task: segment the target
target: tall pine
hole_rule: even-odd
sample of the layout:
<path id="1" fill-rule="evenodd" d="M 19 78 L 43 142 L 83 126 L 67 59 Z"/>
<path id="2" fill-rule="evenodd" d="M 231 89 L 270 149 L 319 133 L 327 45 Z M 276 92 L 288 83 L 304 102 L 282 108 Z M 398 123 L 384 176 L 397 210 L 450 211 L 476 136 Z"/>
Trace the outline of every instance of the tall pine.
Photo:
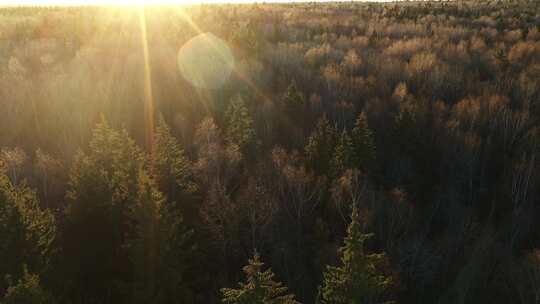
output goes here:
<path id="1" fill-rule="evenodd" d="M 197 189 L 189 159 L 185 156 L 184 151 L 177 140 L 173 135 L 170 128 L 161 115 L 156 131 L 152 157 L 152 175 L 160 191 L 166 195 L 167 201 L 174 201 L 184 214 L 191 219 L 195 219 L 197 215 L 197 207 L 194 202 Z"/>
<path id="2" fill-rule="evenodd" d="M 253 120 L 241 96 L 236 96 L 232 100 L 227 109 L 225 115 L 226 124 L 225 135 L 228 143 L 237 145 L 244 153 L 251 147 L 255 139 L 255 130 L 253 126 Z"/>
<path id="3" fill-rule="evenodd" d="M 128 242 L 135 235 L 136 225 L 131 213 L 138 201 L 139 181 L 140 171 L 144 170 L 145 160 L 143 153 L 125 131 L 113 130 L 104 120 L 94 129 L 88 153 L 79 152 L 71 169 L 64 225 L 64 262 L 69 281 L 72 285 L 68 286 L 74 298 L 82 297 L 92 301 L 117 302 L 127 297 L 134 275 L 130 257 Z"/>
<path id="4" fill-rule="evenodd" d="M 23 277 L 15 283 L 13 281 L 3 298 L 4 299 L 0 299 L 0 304 L 49 304 L 56 303 L 50 294 L 41 287 L 39 275 L 34 274 L 30 274 L 25 266 Z"/>
<path id="5" fill-rule="evenodd" d="M 294 295 L 287 294 L 287 287 L 284 287 L 282 283 L 274 281 L 274 274 L 270 268 L 265 271 L 261 271 L 264 263 L 260 261 L 259 255 L 256 252 L 253 258 L 249 260 L 249 264 L 244 267 L 243 270 L 246 276 L 246 281 L 239 283 L 239 288 L 235 289 L 223 288 L 221 291 L 223 295 L 222 303 L 239 304 L 300 304 L 294 299 Z"/>
<path id="6" fill-rule="evenodd" d="M 192 303 L 192 297 L 186 289 L 185 276 L 186 260 L 191 251 L 190 244 L 191 231 L 184 226 L 182 213 L 174 201 L 165 203 L 165 198 L 149 171 L 149 164 L 145 155 L 125 131 L 117 131 L 108 126 L 107 122 L 102 122 L 95 128 L 88 153 L 79 153 L 72 168 L 65 215 L 64 242 L 64 261 L 68 280 L 72 285 L 67 286 L 75 303 L 81 297 L 93 302 L 120 303 L 169 303 L 173 302 Z M 171 165 L 177 164 L 172 160 Z"/>
<path id="7" fill-rule="evenodd" d="M 139 216 L 148 216 L 146 232 L 158 239 L 154 243 L 159 249 L 150 260 L 153 264 L 152 269 L 157 272 L 154 279 L 154 298 L 155 303 L 167 303 L 180 300 L 184 303 L 189 303 L 193 301 L 193 296 L 187 286 L 188 269 L 193 267 L 197 263 L 193 260 L 195 245 L 194 232 L 189 227 L 199 224 L 198 209 L 196 202 L 197 185 L 194 180 L 191 164 L 178 141 L 173 135 L 170 128 L 161 116 L 156 131 L 154 149 L 152 157 L 152 175 L 162 193 L 155 191 L 152 180 L 146 176 L 140 183 L 141 203 L 146 202 Z M 148 217 L 149 213 L 154 214 L 154 218 Z M 196 280 L 191 279 L 191 284 L 196 284 Z M 185 262 L 190 259 L 190 263 Z"/>
<path id="8" fill-rule="evenodd" d="M 392 278 L 383 274 L 379 269 L 386 260 L 385 254 L 368 254 L 364 252 L 364 242 L 372 236 L 371 234 L 363 234 L 360 229 L 360 224 L 358 210 L 354 205 L 351 217 L 351 222 L 348 228 L 344 246 L 340 248 L 341 262 L 341 266 L 336 267 L 327 265 L 327 269 L 324 273 L 324 280 L 322 285 L 319 290 L 319 302 L 325 304 L 347 304 L 378 303 L 382 294 L 392 283 Z"/>
<path id="9" fill-rule="evenodd" d="M 376 155 L 376 151 L 373 137 L 372 132 L 369 127 L 366 116 L 363 111 L 358 117 L 355 123 L 355 125 L 352 131 L 352 140 L 354 152 L 354 159 L 355 167 L 362 169 L 365 169 L 371 165 L 375 161 Z"/>
<path id="10" fill-rule="evenodd" d="M 305 148 L 305 152 L 310 166 L 316 173 L 322 175 L 328 173 L 330 164 L 338 139 L 336 128 L 332 126 L 326 116 L 323 116 L 317 123 L 308 140 L 308 142 Z"/>
<path id="11" fill-rule="evenodd" d="M 8 178 L 0 160 L 0 286 L 0 290 L 6 290 L 8 283 L 4 279 L 9 276 L 14 283 L 23 278 L 26 270 L 39 275 L 45 274 L 50 268 L 51 260 L 56 251 L 56 225 L 54 217 L 50 211 L 41 209 L 35 193 L 23 184 L 13 185 Z"/>
<path id="12" fill-rule="evenodd" d="M 340 137 L 337 145 L 334 151 L 330 167 L 333 178 L 338 177 L 346 171 L 346 170 L 354 167 L 354 146 L 351 138 L 348 134 L 346 130 L 343 130 Z"/>

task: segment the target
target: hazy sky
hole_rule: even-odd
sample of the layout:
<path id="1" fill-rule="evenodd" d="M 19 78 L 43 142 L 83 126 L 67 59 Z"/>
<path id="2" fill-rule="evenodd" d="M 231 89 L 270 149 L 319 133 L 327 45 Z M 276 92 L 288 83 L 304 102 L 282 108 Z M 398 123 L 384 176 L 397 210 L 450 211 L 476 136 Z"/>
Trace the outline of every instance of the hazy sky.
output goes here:
<path id="1" fill-rule="evenodd" d="M 215 3 L 232 2 L 236 3 L 267 2 L 291 2 L 291 0 L 250 0 L 153 0 L 82 0 L 0 0 L 0 6 L 14 6 L 43 5 L 47 6 L 60 5 L 134 5 L 143 3 L 150 4 L 178 4 L 201 3 Z M 293 0 L 296 1 L 314 1 L 312 0 Z"/>

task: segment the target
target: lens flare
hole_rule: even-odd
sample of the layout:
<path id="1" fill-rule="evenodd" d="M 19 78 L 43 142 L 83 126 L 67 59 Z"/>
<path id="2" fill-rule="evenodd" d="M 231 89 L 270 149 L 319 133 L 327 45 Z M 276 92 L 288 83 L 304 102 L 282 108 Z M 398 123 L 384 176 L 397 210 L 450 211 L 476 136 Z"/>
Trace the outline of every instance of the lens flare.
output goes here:
<path id="1" fill-rule="evenodd" d="M 214 35 L 210 33 L 202 33 L 185 43 L 181 48 L 178 54 L 178 66 L 183 77 L 194 86 L 198 88 L 211 89 L 216 89 L 222 86 L 229 78 L 234 68 L 234 58 L 230 49 L 225 42 Z"/>

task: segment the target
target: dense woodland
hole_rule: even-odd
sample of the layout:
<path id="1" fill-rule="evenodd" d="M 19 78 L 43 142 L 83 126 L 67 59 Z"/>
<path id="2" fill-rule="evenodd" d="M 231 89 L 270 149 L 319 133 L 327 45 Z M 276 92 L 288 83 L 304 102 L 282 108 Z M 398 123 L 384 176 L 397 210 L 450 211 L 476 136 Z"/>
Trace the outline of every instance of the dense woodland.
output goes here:
<path id="1" fill-rule="evenodd" d="M 540 303 L 540 159 L 536 158 L 540 136 L 540 1 L 500 1 L 461 2 L 339 3 L 268 4 L 125 7 L 0 8 L 0 304 L 197 303 Z M 179 49 L 200 33 L 209 33 L 231 54 L 235 64 L 230 75 L 211 70 L 214 63 L 203 49 L 198 55 L 200 68 L 226 78 L 211 87 L 193 85 L 179 69 Z"/>

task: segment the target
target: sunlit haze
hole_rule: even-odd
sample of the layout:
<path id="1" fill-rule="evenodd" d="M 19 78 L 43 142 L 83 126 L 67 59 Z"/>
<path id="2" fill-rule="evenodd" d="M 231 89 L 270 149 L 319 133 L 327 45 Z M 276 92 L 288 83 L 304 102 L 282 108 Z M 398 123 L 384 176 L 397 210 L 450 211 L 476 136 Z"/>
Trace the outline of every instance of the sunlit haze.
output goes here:
<path id="1" fill-rule="evenodd" d="M 186 4 L 209 3 L 238 3 L 271 2 L 326 2 L 324 1 L 305 1 L 299 0 L 295 1 L 287 0 L 270 0 L 264 1 L 242 0 L 154 0 L 86 0 L 24 0 L 0 0 L 0 6 L 99 6 L 108 5 L 115 6 L 146 5 L 179 5 Z M 374 2 L 378 0 L 363 0 L 366 1 L 370 1 Z M 385 0 L 380 0 L 377 2 L 385 2 Z"/>
<path id="2" fill-rule="evenodd" d="M 253 2 L 246 0 L 175 0 L 158 0 L 154 1 L 150 0 L 137 0 L 133 1 L 127 0 L 76 0 L 72 1 L 68 0 L 23 0 L 19 1 L 9 0 L 0 0 L 0 6 L 71 6 L 104 5 L 121 6 L 138 5 L 142 4 L 147 5 L 169 5 L 201 3 L 222 3 L 227 2 L 242 3 Z"/>

